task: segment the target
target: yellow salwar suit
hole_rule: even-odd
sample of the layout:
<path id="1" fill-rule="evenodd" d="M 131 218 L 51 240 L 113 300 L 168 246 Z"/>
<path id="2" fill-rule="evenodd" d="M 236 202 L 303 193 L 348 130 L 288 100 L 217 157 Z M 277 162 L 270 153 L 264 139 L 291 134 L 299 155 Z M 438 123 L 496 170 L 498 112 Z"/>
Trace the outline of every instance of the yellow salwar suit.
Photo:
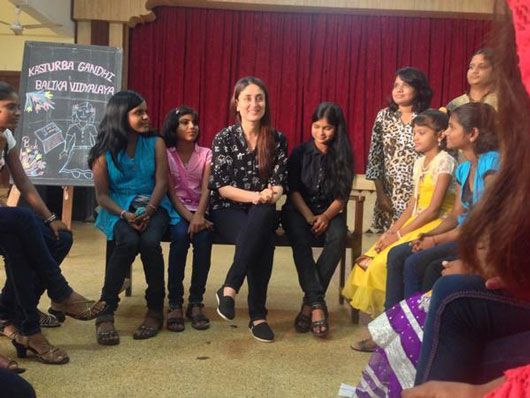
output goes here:
<path id="1" fill-rule="evenodd" d="M 418 238 L 420 234 L 428 232 L 438 226 L 445 215 L 451 211 L 454 200 L 454 181 L 452 181 L 443 199 L 438 218 L 409 233 L 405 234 L 401 238 L 378 253 L 375 250 L 375 243 L 364 255 L 372 258 L 366 270 L 355 265 L 346 282 L 342 295 L 350 302 L 351 306 L 375 317 L 384 311 L 384 307 L 386 284 L 386 274 L 387 254 L 393 247 L 413 240 Z M 427 167 L 423 167 L 425 156 L 420 157 L 415 163 L 413 171 L 414 193 L 416 200 L 415 206 L 412 216 L 407 220 L 406 225 L 414 220 L 416 216 L 429 206 L 436 186 L 437 179 L 440 174 L 448 174 L 453 175 L 457 164 L 455 159 L 445 151 L 441 151 L 431 161 Z"/>

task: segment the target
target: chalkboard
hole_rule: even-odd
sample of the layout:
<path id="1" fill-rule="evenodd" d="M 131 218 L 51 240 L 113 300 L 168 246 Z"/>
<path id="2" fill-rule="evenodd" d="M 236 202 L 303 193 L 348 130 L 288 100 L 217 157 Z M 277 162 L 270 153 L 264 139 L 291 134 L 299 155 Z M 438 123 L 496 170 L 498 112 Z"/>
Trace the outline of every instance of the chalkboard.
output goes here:
<path id="1" fill-rule="evenodd" d="M 97 127 L 103 116 L 105 106 L 111 96 L 121 88 L 122 50 L 111 47 L 27 41 L 25 45 L 20 87 L 20 95 L 22 118 L 16 133 L 16 138 L 20 148 L 20 158 L 25 171 L 34 184 L 70 186 L 93 186 L 92 173 L 87 164 L 88 152 L 95 142 Z"/>

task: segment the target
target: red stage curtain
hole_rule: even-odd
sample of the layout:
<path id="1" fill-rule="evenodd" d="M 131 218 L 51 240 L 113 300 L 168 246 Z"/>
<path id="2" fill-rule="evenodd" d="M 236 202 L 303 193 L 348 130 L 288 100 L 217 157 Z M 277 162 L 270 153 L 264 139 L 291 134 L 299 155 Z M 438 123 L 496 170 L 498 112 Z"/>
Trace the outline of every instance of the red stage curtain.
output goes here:
<path id="1" fill-rule="evenodd" d="M 390 94 L 395 71 L 402 66 L 415 66 L 427 73 L 434 91 L 432 106 L 437 107 L 465 91 L 467 63 L 471 54 L 481 46 L 490 28 L 490 22 L 478 20 L 345 15 L 335 14 L 258 12 L 168 7 L 155 8 L 156 22 L 138 26 L 131 30 L 128 87 L 144 94 L 155 126 L 160 126 L 167 110 L 180 104 L 190 105 L 200 112 L 201 144 L 209 146 L 214 135 L 233 120 L 229 110 L 229 102 L 233 85 L 241 76 L 254 75 L 264 80 L 270 90 L 270 102 L 274 126 L 288 136 L 290 149 L 309 138 L 311 114 L 320 101 L 334 101 L 340 104 L 345 112 L 356 159 L 356 171 L 363 173 L 370 141 L 372 123 L 378 110 L 385 106 Z"/>

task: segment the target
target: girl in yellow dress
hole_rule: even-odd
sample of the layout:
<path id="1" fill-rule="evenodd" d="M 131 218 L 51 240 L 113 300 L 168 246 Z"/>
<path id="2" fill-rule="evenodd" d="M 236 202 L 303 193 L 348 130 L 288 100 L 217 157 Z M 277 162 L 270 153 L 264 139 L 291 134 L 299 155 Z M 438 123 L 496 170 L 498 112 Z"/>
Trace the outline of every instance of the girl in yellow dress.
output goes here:
<path id="1" fill-rule="evenodd" d="M 366 253 L 358 258 L 342 292 L 343 296 L 347 299 L 353 307 L 369 314 L 374 317 L 383 312 L 385 296 L 387 255 L 389 250 L 396 245 L 417 239 L 420 234 L 428 232 L 440 224 L 442 217 L 450 212 L 454 199 L 454 190 L 453 173 L 457 164 L 455 159 L 442 149 L 443 133 L 448 124 L 448 116 L 444 113 L 433 109 L 429 109 L 416 116 L 412 122 L 415 150 L 424 155 L 415 161 L 413 171 L 414 193 L 401 217 L 392 225 Z"/>

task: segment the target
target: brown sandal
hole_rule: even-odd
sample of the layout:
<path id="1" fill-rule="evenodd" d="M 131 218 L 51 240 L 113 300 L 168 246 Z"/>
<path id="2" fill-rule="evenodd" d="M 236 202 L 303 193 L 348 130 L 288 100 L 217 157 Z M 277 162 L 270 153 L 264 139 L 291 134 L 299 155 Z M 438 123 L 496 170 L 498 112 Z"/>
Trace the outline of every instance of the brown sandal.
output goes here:
<path id="1" fill-rule="evenodd" d="M 166 327 L 169 331 L 176 332 L 181 332 L 185 330 L 185 326 L 182 307 L 181 305 L 170 308 L 168 313 L 166 323 Z"/>
<path id="2" fill-rule="evenodd" d="M 194 329 L 199 330 L 207 330 L 210 326 L 210 322 L 209 318 L 205 316 L 202 310 L 204 308 L 204 304 L 200 303 L 189 303 L 186 312 L 186 317 L 191 320 L 191 324 Z M 195 307 L 198 311 L 192 311 Z"/>
<path id="3" fill-rule="evenodd" d="M 67 299 L 60 303 L 52 302 L 50 312 L 61 312 L 68 316 L 78 320 L 91 320 L 95 318 L 107 308 L 106 303 L 102 301 L 95 302 L 86 298 L 73 291 Z"/>
<path id="4" fill-rule="evenodd" d="M 66 364 L 69 360 L 68 354 L 62 349 L 51 345 L 41 333 L 39 333 L 34 335 L 28 336 L 17 335 L 15 339 L 12 342 L 16 349 L 18 358 L 25 358 L 27 355 L 27 349 L 35 355 L 37 359 L 46 364 Z M 40 345 L 40 351 L 38 350 Z"/>
<path id="5" fill-rule="evenodd" d="M 147 312 L 143 322 L 142 323 L 133 334 L 133 339 L 139 340 L 151 338 L 156 336 L 162 327 L 163 323 L 163 314 L 149 309 Z"/>
<path id="6" fill-rule="evenodd" d="M 18 333 L 18 331 L 14 325 L 8 320 L 0 320 L 0 334 L 5 336 L 11 340 L 14 340 Z"/>
<path id="7" fill-rule="evenodd" d="M 0 369 L 5 369 L 18 374 L 25 372 L 26 369 L 24 368 L 19 367 L 17 362 L 9 358 L 2 355 L 0 355 Z"/>
<path id="8" fill-rule="evenodd" d="M 98 344 L 103 345 L 118 345 L 120 342 L 120 338 L 118 333 L 114 326 L 114 315 L 104 315 L 100 316 L 96 319 L 96 336 Z"/>

